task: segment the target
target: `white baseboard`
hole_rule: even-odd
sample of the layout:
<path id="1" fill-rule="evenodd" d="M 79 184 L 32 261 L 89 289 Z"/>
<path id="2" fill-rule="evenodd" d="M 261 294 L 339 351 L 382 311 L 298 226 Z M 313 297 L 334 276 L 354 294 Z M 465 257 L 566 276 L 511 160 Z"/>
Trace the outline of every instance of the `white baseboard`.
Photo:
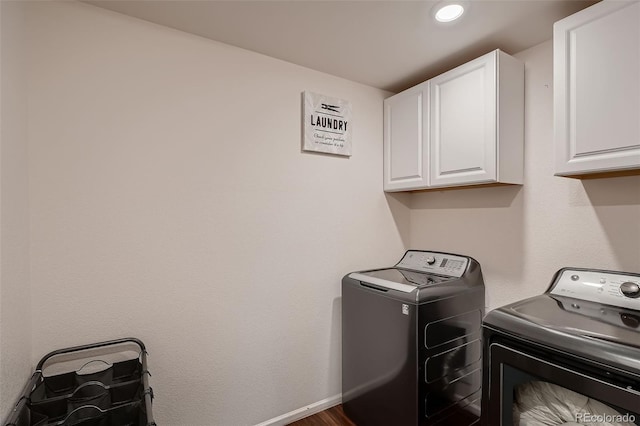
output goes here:
<path id="1" fill-rule="evenodd" d="M 296 421 L 320 412 L 337 405 L 341 403 L 343 395 L 339 394 L 309 405 L 284 414 L 275 418 L 268 420 L 255 426 L 283 426 Z"/>

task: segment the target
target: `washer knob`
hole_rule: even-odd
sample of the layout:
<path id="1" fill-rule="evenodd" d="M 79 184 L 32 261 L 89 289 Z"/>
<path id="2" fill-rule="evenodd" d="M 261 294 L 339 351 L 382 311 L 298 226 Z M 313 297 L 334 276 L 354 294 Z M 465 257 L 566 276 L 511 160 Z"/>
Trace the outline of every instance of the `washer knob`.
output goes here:
<path id="1" fill-rule="evenodd" d="M 430 265 L 433 265 L 434 264 L 436 260 L 435 257 L 431 256 L 426 258 L 426 263 Z"/>
<path id="2" fill-rule="evenodd" d="M 621 284 L 620 287 L 621 292 L 627 297 L 633 298 L 637 298 L 640 297 L 640 286 L 637 284 L 633 282 L 628 281 Z"/>

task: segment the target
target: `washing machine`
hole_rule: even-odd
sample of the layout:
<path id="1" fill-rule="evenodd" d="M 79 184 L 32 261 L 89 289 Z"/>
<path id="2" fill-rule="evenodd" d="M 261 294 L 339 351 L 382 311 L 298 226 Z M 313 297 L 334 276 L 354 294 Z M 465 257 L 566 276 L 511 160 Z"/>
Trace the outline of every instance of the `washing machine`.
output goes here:
<path id="1" fill-rule="evenodd" d="M 640 425 L 640 274 L 581 268 L 563 268 L 555 274 L 548 289 L 544 294 L 504 306 L 487 314 L 483 323 L 484 347 L 482 422 L 483 426 L 503 426 L 537 424 L 593 424 Z"/>
<path id="2" fill-rule="evenodd" d="M 482 354 L 481 325 L 484 312 L 485 290 L 480 266 L 477 261 L 467 256 L 431 251 L 409 250 L 394 267 L 349 273 L 342 279 L 342 398 L 345 414 L 359 426 L 390 425 L 470 425 L 479 423 L 481 387 L 481 358 Z"/>

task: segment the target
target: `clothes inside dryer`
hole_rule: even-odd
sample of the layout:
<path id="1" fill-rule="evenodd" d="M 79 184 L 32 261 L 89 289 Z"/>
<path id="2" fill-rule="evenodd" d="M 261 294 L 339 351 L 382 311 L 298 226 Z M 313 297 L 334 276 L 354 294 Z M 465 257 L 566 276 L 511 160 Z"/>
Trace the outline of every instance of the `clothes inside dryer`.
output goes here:
<path id="1" fill-rule="evenodd" d="M 552 426 L 570 424 L 587 425 L 603 423 L 614 426 L 635 426 L 634 420 L 638 418 L 636 414 L 613 408 L 597 400 L 557 385 L 545 381 L 533 380 L 518 385 L 514 391 L 513 414 L 513 425 L 518 426 L 548 425 Z"/>

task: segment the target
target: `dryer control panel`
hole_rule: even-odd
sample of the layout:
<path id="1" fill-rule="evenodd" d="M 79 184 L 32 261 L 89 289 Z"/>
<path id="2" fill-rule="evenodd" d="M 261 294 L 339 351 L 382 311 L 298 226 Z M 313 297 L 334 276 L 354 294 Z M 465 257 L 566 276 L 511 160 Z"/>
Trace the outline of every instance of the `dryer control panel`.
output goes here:
<path id="1" fill-rule="evenodd" d="M 640 311 L 640 275 L 617 272 L 595 270 L 565 269 L 557 278 L 550 291 L 551 294 L 606 304 Z"/>
<path id="2" fill-rule="evenodd" d="M 437 252 L 431 252 L 408 250 L 402 259 L 395 267 L 400 268 L 435 274 L 460 278 L 466 271 L 469 259 L 465 257 Z"/>

